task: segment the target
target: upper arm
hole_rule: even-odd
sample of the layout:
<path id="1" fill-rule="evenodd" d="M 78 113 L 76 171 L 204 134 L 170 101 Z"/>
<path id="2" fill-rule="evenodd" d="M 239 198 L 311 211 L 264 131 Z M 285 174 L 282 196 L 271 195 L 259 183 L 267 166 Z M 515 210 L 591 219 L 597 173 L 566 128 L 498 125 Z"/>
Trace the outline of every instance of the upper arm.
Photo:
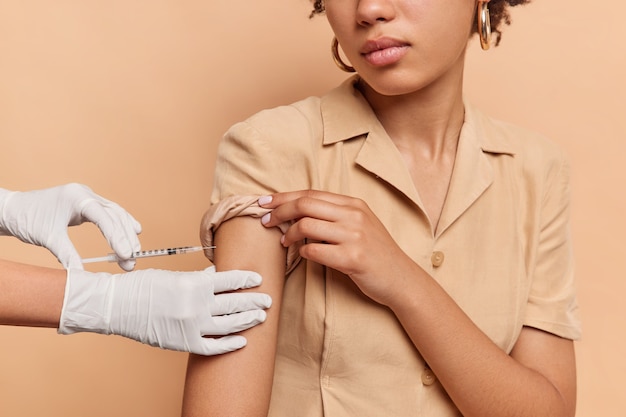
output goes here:
<path id="1" fill-rule="evenodd" d="M 183 415 L 188 417 L 197 415 L 208 416 L 212 415 L 265 416 L 268 410 L 272 384 L 278 324 L 285 269 L 285 250 L 280 243 L 280 231 L 276 229 L 267 229 L 262 226 L 259 219 L 248 217 L 237 217 L 222 224 L 215 235 L 215 263 L 217 270 L 242 269 L 253 270 L 261 274 L 263 281 L 261 285 L 249 291 L 269 293 L 273 300 L 272 306 L 267 312 L 267 318 L 265 322 L 242 333 L 248 340 L 247 346 L 237 351 L 212 357 L 190 355 L 186 379 L 183 406 Z"/>
<path id="2" fill-rule="evenodd" d="M 285 274 L 286 250 L 280 243 L 281 232 L 276 228 L 268 229 L 262 226 L 260 219 L 241 215 L 226 221 L 218 226 L 214 236 L 214 260 L 217 270 L 240 269 L 253 270 L 261 274 L 263 281 L 261 286 L 250 290 L 269 294 L 273 300 L 265 322 L 242 333 L 247 338 L 248 344 L 240 350 L 215 357 L 190 356 L 187 372 L 182 413 L 187 417 L 197 415 L 243 416 L 266 415 L 271 392 L 279 315 Z M 231 196 L 267 195 L 274 192 L 310 188 L 309 179 L 313 176 L 305 171 L 316 167 L 309 162 L 308 132 L 306 120 L 290 107 L 282 107 L 274 110 L 262 112 L 230 128 L 218 146 L 214 183 L 211 200 L 216 206 Z"/>
<path id="3" fill-rule="evenodd" d="M 576 403 L 576 367 L 573 340 L 566 339 L 544 331 L 530 327 L 524 327 L 511 353 L 511 357 L 526 367 L 536 372 L 548 380 L 559 393 L 567 410 L 569 410 L 569 415 L 574 416 Z"/>

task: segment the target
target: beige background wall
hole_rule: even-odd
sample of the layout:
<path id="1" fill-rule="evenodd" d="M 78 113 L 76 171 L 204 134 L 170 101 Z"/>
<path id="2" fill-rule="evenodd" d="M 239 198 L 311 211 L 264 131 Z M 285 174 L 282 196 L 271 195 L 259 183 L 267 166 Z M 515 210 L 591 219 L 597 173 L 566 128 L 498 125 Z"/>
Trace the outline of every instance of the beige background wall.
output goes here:
<path id="1" fill-rule="evenodd" d="M 145 249 L 196 244 L 198 223 L 208 201 L 216 143 L 226 127 L 260 109 L 326 91 L 345 77 L 333 65 L 328 51 L 331 36 L 323 17 L 308 21 L 308 0 L 243 1 L 239 0 L 123 0 L 89 1 L 0 0 L 0 187 L 27 191 L 77 180 L 129 209 L 143 224 L 142 244 Z M 626 413 L 626 399 L 623 386 L 626 370 L 624 325 L 626 282 L 623 271 L 626 198 L 623 193 L 626 176 L 626 126 L 625 107 L 626 29 L 622 22 L 626 7 L 620 0 L 608 0 L 591 9 L 589 3 L 564 0 L 536 0 L 534 4 L 513 12 L 514 24 L 505 31 L 501 47 L 484 54 L 473 40 L 468 57 L 467 96 L 495 116 L 541 131 L 560 143 L 570 155 L 574 171 L 573 224 L 585 338 L 577 344 L 579 371 L 579 417 L 623 417 Z M 122 338 L 93 335 L 57 336 L 54 330 L 0 327 L 0 416 L 136 416 L 171 417 L 179 413 L 186 354 L 156 350 Z M 2 237 L 0 257 L 54 267 L 57 262 L 44 250 Z M 82 256 L 98 256 L 109 251 L 94 226 L 86 225 L 70 232 Z M 139 266 L 188 270 L 208 265 L 201 254 L 142 261 Z M 116 271 L 114 265 L 100 264 L 89 268 Z"/>

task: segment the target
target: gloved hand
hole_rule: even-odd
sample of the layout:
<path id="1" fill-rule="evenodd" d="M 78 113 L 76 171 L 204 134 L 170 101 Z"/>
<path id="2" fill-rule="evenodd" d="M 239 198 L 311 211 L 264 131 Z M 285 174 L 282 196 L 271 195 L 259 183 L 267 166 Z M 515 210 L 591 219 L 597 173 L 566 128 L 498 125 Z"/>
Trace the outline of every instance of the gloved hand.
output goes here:
<path id="1" fill-rule="evenodd" d="M 75 226 L 87 221 L 95 223 L 100 229 L 120 260 L 119 265 L 128 272 L 134 268 L 135 260 L 129 259 L 133 252 L 140 251 L 140 244 L 137 236 L 141 231 L 141 226 L 131 215 L 118 205 L 97 195 L 86 186 L 74 183 L 46 189 L 26 192 L 13 192 L 0 189 L 0 235 L 12 235 L 25 242 L 45 247 L 51 251 L 65 268 L 83 269 L 80 257 L 70 240 L 67 231 L 68 226 Z"/>
<path id="2" fill-rule="evenodd" d="M 202 271 L 192 272 L 177 272 L 151 269 L 119 274 L 95 273 L 72 269 L 68 270 L 64 301 L 58 333 L 65 334 L 80 332 L 90 332 L 121 335 L 152 346 L 205 355 L 214 355 L 236 350 L 246 345 L 246 338 L 238 335 L 225 336 L 251 327 L 264 321 L 266 316 L 264 309 L 271 306 L 271 298 L 266 294 L 246 292 L 223 293 L 227 291 L 258 286 L 262 280 L 259 274 L 247 271 L 236 271 L 216 272 L 213 266 Z M 202 336 L 224 336 L 214 338 Z"/>

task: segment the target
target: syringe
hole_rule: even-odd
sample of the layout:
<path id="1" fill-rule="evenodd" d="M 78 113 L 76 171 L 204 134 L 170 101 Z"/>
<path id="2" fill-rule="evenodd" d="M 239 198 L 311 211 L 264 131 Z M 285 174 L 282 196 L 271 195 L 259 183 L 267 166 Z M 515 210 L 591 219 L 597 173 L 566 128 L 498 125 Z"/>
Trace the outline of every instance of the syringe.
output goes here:
<path id="1" fill-rule="evenodd" d="M 130 259 L 134 259 L 161 256 L 183 254 L 200 251 L 205 249 L 216 248 L 213 246 L 206 247 L 200 246 L 188 246 L 186 247 L 182 247 L 150 250 L 146 250 L 134 252 Z M 120 260 L 115 253 L 111 253 L 106 256 L 82 259 L 82 263 L 109 262 L 117 262 Z"/>

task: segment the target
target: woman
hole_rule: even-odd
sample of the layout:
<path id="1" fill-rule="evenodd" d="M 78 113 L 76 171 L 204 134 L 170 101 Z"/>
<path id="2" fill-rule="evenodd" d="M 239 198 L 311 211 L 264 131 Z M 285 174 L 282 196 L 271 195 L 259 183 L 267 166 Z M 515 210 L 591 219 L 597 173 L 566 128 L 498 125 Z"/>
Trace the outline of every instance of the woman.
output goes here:
<path id="1" fill-rule="evenodd" d="M 260 113 L 230 129 L 219 148 L 213 204 L 203 220 L 202 237 L 218 246 L 213 255 L 218 268 L 244 268 L 259 271 L 265 278 L 262 288 L 275 299 L 265 324 L 246 332 L 252 348 L 221 358 L 190 357 L 183 410 L 185 415 L 290 416 L 575 416 L 576 382 L 573 341 L 580 335 L 574 289 L 568 219 L 568 166 L 561 152 L 553 144 L 534 133 L 488 118 L 462 99 L 464 54 L 470 36 L 477 31 L 484 49 L 489 47 L 490 23 L 497 30 L 507 19 L 507 8 L 526 1 L 494 0 L 490 2 L 411 0 L 316 0 L 315 11 L 323 8 L 349 65 L 333 52 L 342 67 L 358 74 L 327 95 Z M 205 375 L 231 370 L 231 381 L 217 388 Z M 232 387 L 238 381 L 248 382 L 235 392 Z M 251 255 L 240 259 L 237 249 Z"/>

